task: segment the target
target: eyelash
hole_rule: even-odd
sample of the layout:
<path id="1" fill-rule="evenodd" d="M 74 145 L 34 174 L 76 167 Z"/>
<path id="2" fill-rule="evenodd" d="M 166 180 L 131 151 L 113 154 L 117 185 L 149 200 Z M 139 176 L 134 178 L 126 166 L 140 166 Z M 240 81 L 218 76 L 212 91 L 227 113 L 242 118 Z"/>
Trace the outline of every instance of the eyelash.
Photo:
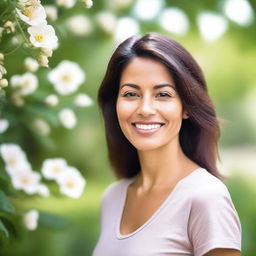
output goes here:
<path id="1" fill-rule="evenodd" d="M 135 92 L 126 92 L 121 95 L 124 97 L 130 97 L 128 98 L 137 96 L 139 95 Z M 168 93 L 164 92 L 160 92 L 158 93 L 157 93 L 156 97 L 160 96 L 162 99 L 162 97 L 166 98 L 166 97 L 170 98 L 173 96 Z"/>

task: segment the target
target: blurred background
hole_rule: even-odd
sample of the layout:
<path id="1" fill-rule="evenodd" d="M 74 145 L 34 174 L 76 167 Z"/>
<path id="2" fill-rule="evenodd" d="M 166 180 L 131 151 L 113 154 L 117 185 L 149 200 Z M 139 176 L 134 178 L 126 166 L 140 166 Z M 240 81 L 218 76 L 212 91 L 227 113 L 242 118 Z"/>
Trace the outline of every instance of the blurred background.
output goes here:
<path id="1" fill-rule="evenodd" d="M 45 158 L 62 157 L 81 171 L 86 180 L 87 184 L 82 197 L 76 200 L 63 197 L 53 193 L 49 198 L 17 196 L 11 198 L 12 204 L 21 211 L 33 209 L 62 216 L 65 220 L 48 223 L 42 220 L 37 229 L 19 234 L 6 245 L 0 248 L 0 256 L 26 256 L 30 255 L 45 256 L 58 256 L 91 255 L 99 234 L 99 206 L 103 190 L 115 179 L 108 162 L 102 121 L 96 100 L 98 88 L 104 75 L 109 58 L 118 43 L 132 34 L 142 34 L 153 31 L 163 33 L 175 39 L 189 50 L 202 67 L 208 83 L 209 91 L 221 120 L 220 160 L 219 165 L 221 172 L 228 177 L 225 181 L 229 189 L 242 223 L 243 233 L 243 255 L 250 256 L 256 255 L 256 189 L 255 185 L 256 179 L 256 78 L 255 74 L 256 44 L 255 0 L 226 0 L 198 1 L 146 0 L 105 0 L 95 1 L 90 9 L 84 8 L 80 2 L 71 7 L 65 6 L 68 1 L 58 1 L 42 0 L 41 4 L 56 6 L 58 13 L 58 18 L 49 21 L 54 27 L 59 40 L 59 46 L 49 60 L 49 67 L 54 68 L 63 60 L 75 61 L 86 72 L 86 80 L 79 89 L 80 93 L 85 93 L 93 99 L 94 105 L 77 110 L 78 124 L 74 129 L 68 130 L 60 126 L 52 126 L 50 134 L 39 138 L 24 125 L 15 125 L 0 136 L 1 142 L 15 142 L 20 144 L 25 151 L 31 163 L 39 170 L 42 162 Z M 8 71 L 8 78 L 15 74 L 24 72 L 23 61 L 27 53 L 23 51 L 17 51 L 5 58 L 5 66 Z M 36 74 L 41 79 L 40 87 L 51 88 L 49 83 L 45 78 L 48 68 L 41 68 Z M 0 15 L 5 10 L 1 9 Z"/>

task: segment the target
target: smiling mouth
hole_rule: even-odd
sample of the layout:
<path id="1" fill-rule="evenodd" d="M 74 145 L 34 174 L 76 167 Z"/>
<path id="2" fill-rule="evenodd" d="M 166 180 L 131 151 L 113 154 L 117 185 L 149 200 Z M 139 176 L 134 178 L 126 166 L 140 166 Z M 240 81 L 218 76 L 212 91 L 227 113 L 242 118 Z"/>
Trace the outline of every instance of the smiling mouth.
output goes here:
<path id="1" fill-rule="evenodd" d="M 157 129 L 164 125 L 164 123 L 151 123 L 147 124 L 143 123 L 132 123 L 132 125 L 141 130 L 147 130 L 145 131 L 153 130 Z"/>

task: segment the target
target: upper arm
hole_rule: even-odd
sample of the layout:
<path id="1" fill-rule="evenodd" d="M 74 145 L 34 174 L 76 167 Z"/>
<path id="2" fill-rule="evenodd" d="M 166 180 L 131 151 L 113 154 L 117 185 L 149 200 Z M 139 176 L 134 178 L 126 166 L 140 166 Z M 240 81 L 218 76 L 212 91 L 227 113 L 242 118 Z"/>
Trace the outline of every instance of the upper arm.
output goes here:
<path id="1" fill-rule="evenodd" d="M 204 256 L 240 256 L 240 252 L 237 250 L 230 249 L 226 249 L 218 248 L 220 249 L 215 249 L 208 252 L 209 253 L 204 254 Z"/>
<path id="2" fill-rule="evenodd" d="M 195 255 L 220 256 L 237 256 L 241 247 L 241 237 L 240 222 L 228 192 L 221 188 L 218 190 L 207 190 L 203 193 L 197 194 L 192 203 L 188 229 L 189 237 L 193 245 Z M 204 253 L 208 252 L 208 254 Z"/>

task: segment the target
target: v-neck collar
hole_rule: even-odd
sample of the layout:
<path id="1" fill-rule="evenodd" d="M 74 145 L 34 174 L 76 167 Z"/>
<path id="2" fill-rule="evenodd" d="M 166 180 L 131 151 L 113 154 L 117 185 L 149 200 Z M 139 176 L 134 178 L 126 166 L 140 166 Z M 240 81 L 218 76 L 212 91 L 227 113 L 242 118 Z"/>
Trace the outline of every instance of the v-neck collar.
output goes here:
<path id="1" fill-rule="evenodd" d="M 168 203 L 180 186 L 182 182 L 188 178 L 196 172 L 203 169 L 199 167 L 177 182 L 173 189 L 171 191 L 166 198 L 155 212 L 150 216 L 148 220 L 144 222 L 141 226 L 132 232 L 124 235 L 120 233 L 120 227 L 124 209 L 126 203 L 129 185 L 134 181 L 136 177 L 134 177 L 130 179 L 125 180 L 124 189 L 123 189 L 121 206 L 119 210 L 118 215 L 116 227 L 116 237 L 119 239 L 125 239 L 130 237 L 134 235 L 143 229 L 154 220 Z"/>

